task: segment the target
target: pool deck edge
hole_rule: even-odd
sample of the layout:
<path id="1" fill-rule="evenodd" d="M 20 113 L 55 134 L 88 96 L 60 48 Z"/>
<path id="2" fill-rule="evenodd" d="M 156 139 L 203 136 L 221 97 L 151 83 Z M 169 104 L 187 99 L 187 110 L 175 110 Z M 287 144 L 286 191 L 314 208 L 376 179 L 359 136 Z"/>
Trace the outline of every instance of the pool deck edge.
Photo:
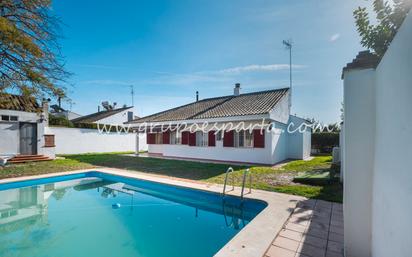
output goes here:
<path id="1" fill-rule="evenodd" d="M 295 208 L 297 203 L 307 199 L 303 197 L 253 189 L 251 194 L 245 194 L 245 198 L 265 201 L 269 205 L 260 213 L 222 248 L 214 255 L 217 257 L 230 257 L 234 256 L 239 257 L 259 257 L 263 256 Z M 154 175 L 140 172 L 111 168 L 99 167 L 92 169 L 87 169 L 65 172 L 53 173 L 31 176 L 9 178 L 0 180 L 0 184 L 23 181 L 25 180 L 46 178 L 87 172 L 96 171 L 121 176 L 145 180 L 178 186 L 213 192 L 218 193 L 222 193 L 223 185 L 217 184 L 212 184 L 187 180 L 159 175 Z M 241 187 L 236 187 L 233 191 L 226 192 L 229 195 L 240 196 Z"/>

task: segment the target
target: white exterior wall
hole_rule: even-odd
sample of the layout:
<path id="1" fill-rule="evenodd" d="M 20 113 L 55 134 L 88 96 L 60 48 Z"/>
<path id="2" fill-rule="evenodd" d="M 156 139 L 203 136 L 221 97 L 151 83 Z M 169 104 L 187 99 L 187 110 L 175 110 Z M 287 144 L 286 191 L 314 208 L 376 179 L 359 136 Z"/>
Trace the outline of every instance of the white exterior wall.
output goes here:
<path id="1" fill-rule="evenodd" d="M 101 133 L 97 130 L 93 129 L 65 128 L 59 127 L 46 127 L 46 134 L 55 134 L 55 143 L 56 147 L 55 150 L 56 154 L 75 154 L 97 152 L 113 152 L 136 151 L 136 133 L 123 133 L 119 134 L 115 132 L 113 133 Z"/>
<path id="2" fill-rule="evenodd" d="M 41 123 L 39 121 L 40 117 L 38 113 L 9 110 L 4 110 L 0 109 L 0 115 L 9 115 L 18 117 L 18 122 L 12 121 L 8 122 L 4 121 L 0 121 L 0 155 L 12 155 L 19 154 L 20 150 L 20 127 L 19 122 L 24 122 L 37 123 L 37 148 L 38 154 L 43 154 L 43 149 L 42 147 L 44 143 L 43 133 L 45 122 Z"/>
<path id="3" fill-rule="evenodd" d="M 177 157 L 199 159 L 212 160 L 265 164 L 272 165 L 289 158 L 300 159 L 305 159 L 309 157 L 311 145 L 310 144 L 311 134 L 310 130 L 306 131 L 302 134 L 298 132 L 293 134 L 287 134 L 287 125 L 279 122 L 272 122 L 273 126 L 271 132 L 265 131 L 265 148 L 249 148 L 223 147 L 223 141 L 216 141 L 216 146 L 212 147 L 202 147 L 183 145 L 157 144 L 149 144 L 148 149 L 149 153 L 155 153 L 170 157 Z M 290 148 L 297 150 L 300 149 L 299 153 L 291 156 Z M 292 141 L 291 142 L 290 136 L 298 138 Z M 301 122 L 302 122 L 302 119 L 296 118 Z M 245 123 L 247 128 L 249 123 Z"/>
<path id="4" fill-rule="evenodd" d="M 344 151 L 344 157 L 347 161 L 344 166 L 344 233 L 345 249 L 348 257 L 363 257 L 370 256 L 371 238 L 372 180 L 373 175 L 375 122 L 375 100 L 374 95 L 375 85 L 375 74 L 373 69 L 367 69 L 363 70 L 352 70 L 344 73 L 344 105 L 345 119 L 343 127 L 345 132 Z"/>
<path id="5" fill-rule="evenodd" d="M 275 107 L 269 114 L 271 120 L 274 120 L 282 123 L 287 124 L 289 119 L 290 113 L 289 103 L 290 91 L 288 91 L 288 94 L 283 97 L 277 104 Z"/>
<path id="6" fill-rule="evenodd" d="M 216 147 L 208 146 L 202 147 L 183 145 L 159 144 L 148 144 L 149 153 L 154 153 L 163 154 L 164 156 L 190 158 L 197 159 L 214 160 L 227 161 L 251 163 L 272 164 L 271 159 L 271 135 L 267 133 L 265 135 L 265 148 L 245 148 L 227 147 L 223 147 L 222 142 L 216 141 Z"/>
<path id="7" fill-rule="evenodd" d="M 411 214 L 412 174 L 409 161 L 412 155 L 412 122 L 410 113 L 412 109 L 412 103 L 410 99 L 412 95 L 412 15 L 409 14 L 381 61 L 376 70 L 370 69 L 346 71 L 344 75 L 344 102 L 345 114 L 343 147 L 345 242 L 346 256 L 367 257 L 371 256 L 378 257 L 394 256 L 401 257 L 411 256 L 410 245 L 412 241 L 410 230 L 412 226 Z"/>
<path id="8" fill-rule="evenodd" d="M 311 128 L 301 124 L 305 124 L 310 125 L 304 119 L 291 115 L 289 121 L 288 125 L 290 125 L 290 133 L 288 133 L 287 152 L 287 158 L 294 159 L 306 159 L 310 157 L 311 149 Z"/>
<path id="9" fill-rule="evenodd" d="M 412 95 L 412 16 L 410 12 L 408 16 L 376 70 L 376 121 L 375 152 L 374 166 L 373 183 L 372 220 L 372 256 L 381 257 L 391 256 L 404 257 L 411 256 L 412 230 L 412 221 L 411 217 L 412 209 L 412 172 L 410 162 L 412 155 L 412 103 L 411 99 Z"/>
<path id="10" fill-rule="evenodd" d="M 128 121 L 128 112 L 134 110 L 131 108 L 123 111 L 110 116 L 106 118 L 105 118 L 93 123 L 116 125 L 122 125 L 123 123 Z"/>

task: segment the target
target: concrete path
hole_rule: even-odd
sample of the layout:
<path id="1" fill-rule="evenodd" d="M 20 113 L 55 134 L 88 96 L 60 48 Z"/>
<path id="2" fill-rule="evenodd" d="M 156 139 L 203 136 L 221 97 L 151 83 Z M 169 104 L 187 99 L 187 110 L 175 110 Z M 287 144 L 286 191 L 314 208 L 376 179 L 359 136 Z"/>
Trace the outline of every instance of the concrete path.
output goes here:
<path id="1" fill-rule="evenodd" d="M 272 243 L 264 257 L 343 257 L 343 219 L 342 204 L 333 203 L 320 200 L 307 200 L 299 202 L 293 213 L 283 227 L 283 228 Z"/>

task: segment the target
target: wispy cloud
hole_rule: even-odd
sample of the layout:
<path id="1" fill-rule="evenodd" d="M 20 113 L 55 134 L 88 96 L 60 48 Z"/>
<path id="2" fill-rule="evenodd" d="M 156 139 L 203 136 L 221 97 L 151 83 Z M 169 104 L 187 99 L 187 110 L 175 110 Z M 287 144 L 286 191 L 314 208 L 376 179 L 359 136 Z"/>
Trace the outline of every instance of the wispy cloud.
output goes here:
<path id="1" fill-rule="evenodd" d="M 330 42 L 334 42 L 340 38 L 340 34 L 338 33 L 336 33 L 332 35 L 329 39 Z"/>
<path id="2" fill-rule="evenodd" d="M 289 64 L 252 64 L 250 65 L 226 68 L 218 70 L 209 70 L 186 73 L 178 73 L 159 71 L 150 71 L 150 73 L 155 72 L 156 75 L 153 74 L 136 78 L 137 79 L 122 80 L 107 78 L 109 79 L 102 79 L 79 81 L 83 84 L 102 86 L 126 86 L 133 85 L 137 86 L 160 85 L 166 85 L 184 87 L 190 87 L 201 84 L 210 84 L 210 86 L 225 85 L 229 84 L 236 80 L 247 80 L 251 73 L 267 73 L 263 77 L 272 76 L 274 71 L 289 70 Z M 296 64 L 291 66 L 295 69 L 299 69 L 306 68 L 306 66 Z M 253 75 L 255 82 L 262 78 L 262 75 L 257 75 Z"/>
<path id="3" fill-rule="evenodd" d="M 117 80 L 103 79 L 101 80 L 90 80 L 82 81 L 80 82 L 84 84 L 95 85 L 121 85 L 119 86 L 131 85 L 134 83 L 130 82 Z"/>
<path id="4" fill-rule="evenodd" d="M 242 66 L 229 68 L 220 70 L 219 72 L 225 74 L 237 74 L 245 72 L 268 72 L 282 70 L 286 70 L 290 68 L 289 64 L 276 64 L 262 65 L 254 64 L 252 65 Z M 306 66 L 300 65 L 292 65 L 292 68 L 302 68 Z"/>

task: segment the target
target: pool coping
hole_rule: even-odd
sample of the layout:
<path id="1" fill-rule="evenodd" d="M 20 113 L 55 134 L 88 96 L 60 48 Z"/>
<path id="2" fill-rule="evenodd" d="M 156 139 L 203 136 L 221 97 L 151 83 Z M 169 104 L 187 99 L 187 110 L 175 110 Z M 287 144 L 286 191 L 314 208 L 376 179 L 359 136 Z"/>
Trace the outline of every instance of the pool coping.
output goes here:
<path id="1" fill-rule="evenodd" d="M 227 257 L 231 256 L 242 257 L 249 257 L 254 256 L 259 257 L 263 256 L 292 213 L 296 206 L 297 202 L 308 199 L 303 197 L 279 193 L 253 189 L 251 194 L 245 194 L 245 198 L 263 201 L 267 203 L 267 207 L 263 210 L 248 224 L 214 255 L 216 257 Z M 0 184 L 23 181 L 25 180 L 47 178 L 89 172 L 100 172 L 114 175 L 172 185 L 217 193 L 221 193 L 224 185 L 206 183 L 153 174 L 149 174 L 136 171 L 131 171 L 120 169 L 101 167 L 96 168 L 45 174 L 29 176 L 1 179 Z M 235 187 L 235 189 L 226 193 L 227 195 L 240 196 L 241 187 Z"/>

